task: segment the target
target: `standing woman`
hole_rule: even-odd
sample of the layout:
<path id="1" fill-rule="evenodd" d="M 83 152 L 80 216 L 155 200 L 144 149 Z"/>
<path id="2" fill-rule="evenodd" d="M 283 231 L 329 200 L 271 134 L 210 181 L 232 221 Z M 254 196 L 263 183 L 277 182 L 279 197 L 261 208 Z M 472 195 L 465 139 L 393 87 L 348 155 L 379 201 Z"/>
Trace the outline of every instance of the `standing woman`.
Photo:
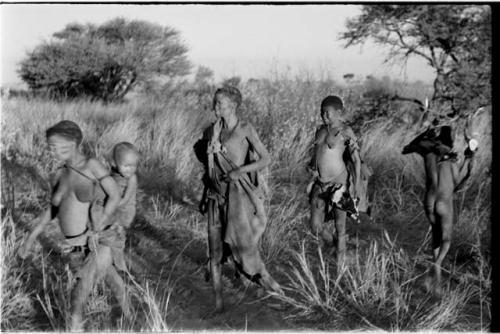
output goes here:
<path id="1" fill-rule="evenodd" d="M 258 181 L 258 172 L 270 164 L 271 160 L 269 153 L 261 141 L 254 127 L 249 123 L 239 120 L 237 112 L 242 100 L 241 94 L 237 88 L 226 86 L 215 91 L 213 109 L 217 120 L 205 130 L 203 138 L 196 143 L 194 149 L 199 160 L 204 163 L 206 171 L 204 178 L 205 188 L 200 206 L 201 212 L 208 214 L 209 253 L 209 261 L 215 296 L 216 311 L 223 311 L 221 266 L 227 259 L 232 258 L 237 270 L 244 282 L 253 281 L 270 291 L 282 293 L 280 286 L 268 272 L 259 252 L 258 243 L 265 230 L 267 222 L 262 186 Z"/>
<path id="2" fill-rule="evenodd" d="M 96 282 L 104 277 L 114 292 L 125 315 L 128 316 L 129 312 L 124 282 L 113 265 L 113 239 L 117 238 L 114 228 L 110 224 L 110 219 L 120 200 L 120 195 L 116 184 L 110 176 L 108 171 L 97 159 L 86 157 L 80 150 L 80 145 L 83 137 L 82 132 L 78 125 L 71 121 L 64 120 L 49 128 L 46 132 L 47 143 L 53 159 L 64 164 L 51 179 L 51 207 L 46 209 L 38 219 L 38 223 L 18 253 L 22 258 L 26 257 L 34 241 L 50 222 L 57 217 L 62 232 L 65 237 L 64 253 L 68 254 L 70 265 L 76 273 L 77 281 L 71 295 L 71 330 L 83 330 L 83 307 L 87 298 Z"/>

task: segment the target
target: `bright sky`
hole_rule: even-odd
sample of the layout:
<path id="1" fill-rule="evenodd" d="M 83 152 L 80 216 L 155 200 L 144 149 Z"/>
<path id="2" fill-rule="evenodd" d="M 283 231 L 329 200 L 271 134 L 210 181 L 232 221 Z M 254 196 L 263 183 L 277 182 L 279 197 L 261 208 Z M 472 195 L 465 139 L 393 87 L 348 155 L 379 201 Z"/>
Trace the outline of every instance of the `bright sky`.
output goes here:
<path id="1" fill-rule="evenodd" d="M 275 72 L 294 74 L 308 73 L 317 77 L 327 73 L 335 79 L 341 80 L 343 74 L 348 73 L 364 76 L 371 74 L 377 76 L 389 75 L 402 80 L 431 80 L 433 76 L 432 70 L 420 60 L 410 61 L 407 69 L 402 71 L 400 65 L 383 65 L 384 51 L 369 44 L 362 48 L 356 47 L 345 49 L 337 38 L 340 32 L 344 30 L 346 19 L 359 13 L 359 6 L 349 5 L 194 5 L 123 5 L 1 4 L 1 85 L 21 82 L 16 73 L 17 65 L 27 52 L 70 22 L 91 23 L 98 24 L 118 16 L 130 19 L 139 19 L 173 27 L 180 31 L 184 40 L 190 48 L 189 57 L 194 64 L 207 66 L 214 71 L 217 79 L 238 75 L 246 79 L 252 77 L 269 77 Z"/>

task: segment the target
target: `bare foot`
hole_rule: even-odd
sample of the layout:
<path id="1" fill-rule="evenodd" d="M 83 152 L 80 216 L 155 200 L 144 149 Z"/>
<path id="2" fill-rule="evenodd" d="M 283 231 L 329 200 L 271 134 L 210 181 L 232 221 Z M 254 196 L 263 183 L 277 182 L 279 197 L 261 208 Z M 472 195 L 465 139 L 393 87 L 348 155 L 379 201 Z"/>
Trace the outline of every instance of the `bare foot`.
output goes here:
<path id="1" fill-rule="evenodd" d="M 83 332 L 84 330 L 84 323 L 81 315 L 77 315 L 73 314 L 72 316 L 71 314 L 71 320 L 70 329 L 68 329 L 72 332 Z"/>
<path id="2" fill-rule="evenodd" d="M 131 310 L 130 305 L 127 300 L 127 302 L 123 303 L 121 306 L 123 317 L 127 319 L 131 319 L 132 318 L 132 314 Z"/>
<path id="3" fill-rule="evenodd" d="M 251 287 L 252 282 L 244 275 L 240 274 L 239 277 L 241 284 L 245 287 L 243 288 L 248 289 L 250 285 Z"/>
<path id="4" fill-rule="evenodd" d="M 337 273 L 339 274 L 344 271 L 344 270 L 346 266 L 346 256 L 345 252 L 337 252 Z"/>
<path id="5" fill-rule="evenodd" d="M 432 289 L 433 283 L 433 277 L 431 275 L 427 275 L 424 280 L 423 285 L 425 289 L 425 290 L 428 294 Z"/>
<path id="6" fill-rule="evenodd" d="M 216 298 L 216 302 L 215 311 L 214 311 L 216 314 L 221 313 L 225 312 L 224 311 L 224 307 L 223 300 L 221 299 Z"/>
<path id="7" fill-rule="evenodd" d="M 440 299 L 442 298 L 443 294 L 443 290 L 440 284 L 436 282 L 436 284 L 434 284 L 433 291 L 434 296 Z"/>
<path id="8" fill-rule="evenodd" d="M 284 295 L 284 291 L 282 290 L 280 285 L 275 281 L 273 279 L 273 282 L 271 284 L 271 290 L 276 293 L 278 293 L 278 294 L 283 296 Z"/>
<path id="9" fill-rule="evenodd" d="M 221 316 L 224 312 L 224 308 L 222 304 L 221 306 L 217 307 L 217 306 L 213 309 L 209 310 L 206 314 L 201 317 L 204 319 L 212 319 L 216 317 Z"/>
<path id="10" fill-rule="evenodd" d="M 441 286 L 440 282 L 436 281 L 434 277 L 430 275 L 427 275 L 423 283 L 423 285 L 427 293 L 432 293 L 433 296 L 440 299 L 443 295 L 443 290 Z"/>
<path id="11" fill-rule="evenodd" d="M 260 283 L 262 286 L 266 291 L 270 291 L 283 295 L 283 291 L 278 283 L 268 274 L 263 277 L 260 278 Z"/>

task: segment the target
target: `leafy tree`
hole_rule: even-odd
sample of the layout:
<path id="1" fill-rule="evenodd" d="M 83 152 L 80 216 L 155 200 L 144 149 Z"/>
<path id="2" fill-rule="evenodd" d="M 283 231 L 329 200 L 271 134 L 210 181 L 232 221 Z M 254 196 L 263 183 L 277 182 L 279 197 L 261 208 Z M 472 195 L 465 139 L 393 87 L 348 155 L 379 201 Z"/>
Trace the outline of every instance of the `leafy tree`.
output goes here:
<path id="1" fill-rule="evenodd" d="M 364 43 L 369 39 L 378 44 L 389 47 L 389 53 L 385 61 L 401 61 L 405 64 L 411 56 L 422 57 L 435 70 L 434 91 L 431 102 L 451 109 L 453 115 L 462 114 L 469 108 L 474 109 L 491 103 L 491 10 L 489 6 L 471 5 L 366 5 L 359 16 L 347 21 L 346 31 L 341 34 L 340 39 L 346 41 L 345 47 Z"/>
<path id="2" fill-rule="evenodd" d="M 234 76 L 223 80 L 222 85 L 223 86 L 228 86 L 239 87 L 239 86 L 241 82 L 241 78 L 238 76 Z"/>
<path id="3" fill-rule="evenodd" d="M 208 83 L 212 81 L 213 81 L 214 73 L 210 68 L 203 66 L 199 66 L 195 75 L 194 82 L 197 83 Z"/>
<path id="4" fill-rule="evenodd" d="M 210 68 L 203 66 L 199 66 L 195 75 L 192 87 L 197 93 L 200 97 L 204 95 L 211 95 L 215 89 L 214 84 L 214 72 Z"/>
<path id="5" fill-rule="evenodd" d="M 21 63 L 19 74 L 31 89 L 47 91 L 56 96 L 69 97 L 87 96 L 107 101 L 120 100 L 132 88 L 139 83 L 146 82 L 155 76 L 175 77 L 188 74 L 191 65 L 186 57 L 187 47 L 181 42 L 179 32 L 169 27 L 164 27 L 144 21 L 128 21 L 122 18 L 117 18 L 98 26 L 91 24 L 69 24 L 62 30 L 53 34 L 53 39 L 36 47 Z"/>

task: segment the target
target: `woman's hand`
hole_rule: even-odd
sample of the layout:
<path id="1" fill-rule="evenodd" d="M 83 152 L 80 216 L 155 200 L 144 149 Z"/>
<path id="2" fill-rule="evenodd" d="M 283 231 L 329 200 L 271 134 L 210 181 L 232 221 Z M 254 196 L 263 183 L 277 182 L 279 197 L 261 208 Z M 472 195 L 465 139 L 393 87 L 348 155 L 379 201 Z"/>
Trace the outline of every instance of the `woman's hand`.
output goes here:
<path id="1" fill-rule="evenodd" d="M 97 230 L 96 228 L 97 231 L 101 231 L 104 227 L 108 225 L 109 217 L 109 215 L 105 213 L 103 213 L 100 218 L 99 221 L 98 225 L 96 226 Z"/>
<path id="2" fill-rule="evenodd" d="M 306 169 L 308 173 L 309 173 L 312 178 L 316 178 L 320 176 L 319 175 L 318 171 L 310 166 L 309 165 Z"/>
<path id="3" fill-rule="evenodd" d="M 242 175 L 241 170 L 240 172 L 239 168 L 237 168 L 233 170 L 225 175 L 224 176 L 224 180 L 229 182 L 238 180 Z"/>
<path id="4" fill-rule="evenodd" d="M 28 245 L 28 242 L 26 242 L 19 248 L 17 253 L 20 258 L 24 260 L 28 256 L 29 252 L 30 245 Z"/>

